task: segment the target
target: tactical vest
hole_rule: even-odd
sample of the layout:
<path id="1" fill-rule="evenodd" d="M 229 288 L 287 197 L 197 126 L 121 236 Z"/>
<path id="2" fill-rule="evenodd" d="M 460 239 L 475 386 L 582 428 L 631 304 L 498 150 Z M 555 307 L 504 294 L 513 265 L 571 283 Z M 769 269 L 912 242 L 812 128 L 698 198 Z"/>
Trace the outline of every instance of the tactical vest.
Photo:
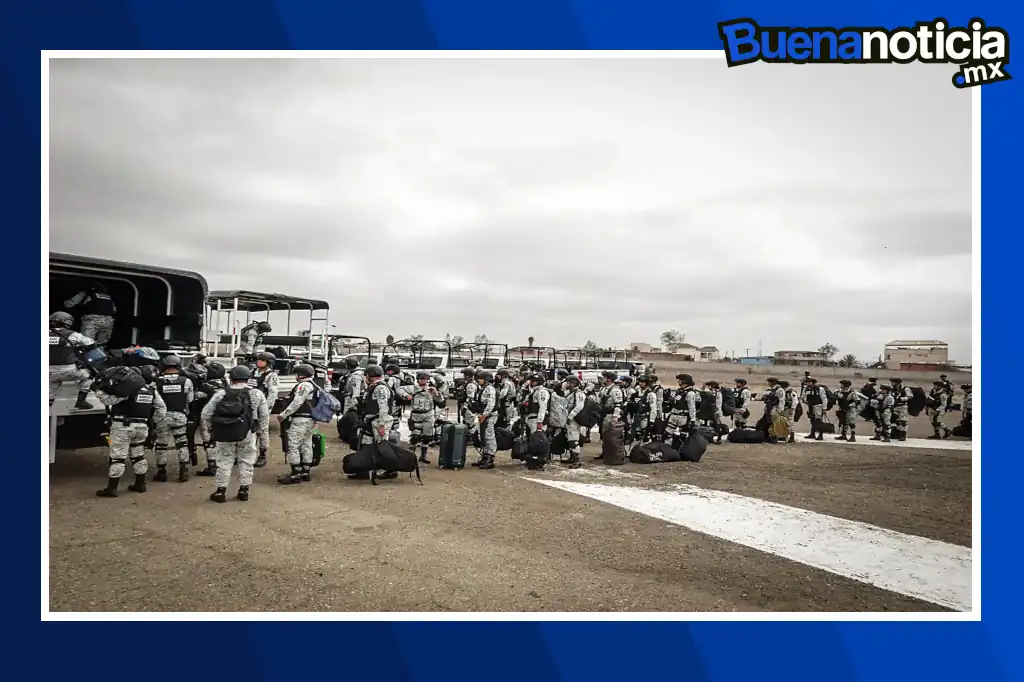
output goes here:
<path id="1" fill-rule="evenodd" d="M 247 385 L 251 388 L 255 388 L 261 392 L 266 398 L 268 391 L 266 384 L 267 378 L 271 371 L 269 370 L 259 375 L 250 378 Z"/>
<path id="2" fill-rule="evenodd" d="M 112 317 L 116 315 L 116 308 L 109 294 L 101 292 L 93 292 L 89 294 L 88 299 L 84 304 L 83 315 L 91 315 Z"/>
<path id="3" fill-rule="evenodd" d="M 817 386 L 806 389 L 805 395 L 807 404 L 810 406 L 824 404 L 821 395 L 822 389 Z"/>
<path id="4" fill-rule="evenodd" d="M 187 399 L 185 388 L 186 377 L 180 374 L 166 374 L 158 377 L 155 382 L 158 390 L 166 405 L 168 413 L 185 413 L 187 409 Z"/>
<path id="5" fill-rule="evenodd" d="M 73 345 L 66 339 L 62 336 L 51 331 L 49 337 L 49 366 L 57 366 L 72 365 L 76 364 L 77 358 Z"/>
<path id="6" fill-rule="evenodd" d="M 536 397 L 541 387 L 531 392 L 527 400 L 526 409 L 527 416 L 533 416 L 535 417 L 539 415 L 540 405 Z"/>
<path id="7" fill-rule="evenodd" d="M 382 407 L 386 407 L 386 412 L 390 415 L 393 402 L 393 397 L 390 388 L 382 380 L 368 386 L 361 399 L 359 408 L 361 416 L 365 418 L 376 418 L 379 414 Z M 378 387 L 383 387 L 387 395 L 386 404 L 382 406 L 374 396 L 378 391 Z"/>
<path id="8" fill-rule="evenodd" d="M 311 417 L 312 405 L 309 399 L 305 399 L 301 404 L 297 410 L 290 416 L 294 417 L 298 416 L 305 417 Z M 286 402 L 290 405 L 294 399 L 300 385 L 307 383 L 315 388 L 315 384 L 313 384 L 311 380 L 303 379 L 294 385 L 289 394 Z M 315 397 L 316 395 L 315 391 L 311 397 Z"/>
<path id="9" fill-rule="evenodd" d="M 146 386 L 137 391 L 127 399 L 116 404 L 110 408 L 110 414 L 117 420 L 129 420 L 136 423 L 148 422 L 152 415 L 154 407 L 154 391 L 152 387 Z"/>

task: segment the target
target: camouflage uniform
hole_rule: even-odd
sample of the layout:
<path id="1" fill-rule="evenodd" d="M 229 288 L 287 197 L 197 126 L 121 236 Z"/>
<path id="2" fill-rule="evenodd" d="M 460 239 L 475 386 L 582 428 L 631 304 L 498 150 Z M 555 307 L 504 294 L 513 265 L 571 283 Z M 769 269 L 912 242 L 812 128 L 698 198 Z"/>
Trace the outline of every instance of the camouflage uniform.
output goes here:
<path id="1" fill-rule="evenodd" d="M 518 418 L 518 409 L 516 397 L 517 389 L 513 381 L 510 378 L 506 377 L 497 383 L 497 393 L 498 403 L 502 412 L 506 426 L 510 427 Z"/>
<path id="2" fill-rule="evenodd" d="M 361 442 L 364 445 L 386 441 L 388 437 L 388 429 L 392 420 L 389 410 L 390 390 L 383 381 L 377 381 L 367 385 L 366 389 L 370 397 L 376 401 L 378 413 L 363 415 L 366 427 L 363 431 Z"/>
<path id="3" fill-rule="evenodd" d="M 841 383 L 841 387 L 837 392 L 836 397 L 838 409 L 837 413 L 839 422 L 840 432 L 834 439 L 843 440 L 848 438 L 849 442 L 855 442 L 856 430 L 856 424 L 863 402 L 867 400 L 865 396 L 852 388 L 852 385 Z"/>
<path id="4" fill-rule="evenodd" d="M 575 421 L 575 417 L 582 411 L 586 401 L 586 393 L 577 385 L 573 387 L 569 387 L 566 398 L 567 402 L 567 419 L 566 434 L 570 456 L 570 467 L 575 468 L 579 467 L 579 458 L 581 450 L 581 443 L 582 427 Z"/>
<path id="5" fill-rule="evenodd" d="M 697 423 L 697 413 L 700 400 L 700 394 L 694 387 L 688 386 L 680 389 L 674 397 L 667 420 L 666 435 L 675 438 L 681 437 L 683 430 Z"/>
<path id="6" fill-rule="evenodd" d="M 747 420 L 749 416 L 749 407 L 752 400 L 751 391 L 747 388 L 746 384 L 738 384 L 734 392 L 735 398 L 735 408 L 732 417 L 733 424 L 735 428 L 745 428 L 747 424 Z"/>
<path id="7" fill-rule="evenodd" d="M 881 389 L 872 400 L 875 411 L 875 436 L 870 440 L 879 440 L 889 443 L 895 400 L 886 386 Z"/>
<path id="8" fill-rule="evenodd" d="M 78 293 L 70 299 L 64 302 L 65 308 L 75 308 L 83 305 L 87 311 L 81 316 L 80 327 L 82 335 L 91 338 L 96 345 L 106 345 L 110 338 L 114 324 L 114 318 L 110 313 L 116 314 L 116 307 L 108 293 L 99 291 L 83 291 Z M 101 309 L 105 312 L 87 312 L 91 309 L 96 311 Z"/>
<path id="9" fill-rule="evenodd" d="M 359 402 L 365 389 L 366 385 L 365 371 L 362 369 L 355 369 L 346 377 L 343 395 L 343 411 L 357 410 Z"/>
<path id="10" fill-rule="evenodd" d="M 894 400 L 894 405 L 892 413 L 892 427 L 898 430 L 900 433 L 898 440 L 905 441 L 909 423 L 909 402 L 913 396 L 911 389 L 903 386 L 901 381 L 893 381 L 891 389 L 891 395 Z"/>
<path id="11" fill-rule="evenodd" d="M 417 385 L 399 387 L 398 392 L 410 399 L 410 416 L 408 422 L 410 433 L 410 444 L 414 447 L 419 444 L 420 452 L 420 462 L 429 463 L 426 457 L 429 445 L 433 439 L 436 417 L 436 410 L 435 397 L 440 398 L 440 392 L 433 386 L 428 383 L 423 386 Z"/>
<path id="12" fill-rule="evenodd" d="M 191 459 L 188 447 L 187 434 L 188 410 L 195 397 L 194 386 L 189 378 L 179 375 L 182 379 L 180 383 L 175 384 L 176 392 L 184 394 L 184 400 L 178 403 L 182 408 L 172 410 L 172 405 L 168 404 L 168 409 L 163 419 L 155 422 L 156 440 L 154 448 L 155 462 L 158 468 L 157 481 L 166 480 L 167 450 L 176 449 L 179 466 L 179 481 L 188 480 L 188 468 Z M 157 378 L 157 386 L 165 403 L 169 402 L 168 393 L 164 393 L 171 386 L 162 386 L 162 380 L 172 375 L 163 375 Z"/>
<path id="13" fill-rule="evenodd" d="M 493 458 L 497 452 L 497 443 L 495 433 L 495 424 L 497 420 L 497 392 L 495 386 L 491 383 L 486 383 L 480 389 L 477 402 L 481 410 L 477 417 L 483 417 L 482 421 L 478 420 L 481 434 L 481 451 L 483 456 Z"/>
<path id="14" fill-rule="evenodd" d="M 269 442 L 269 409 L 268 402 L 262 392 L 243 383 L 234 383 L 229 388 L 221 390 L 214 394 L 201 413 L 200 422 L 200 433 L 206 443 L 211 440 L 210 432 L 212 419 L 217 405 L 225 396 L 227 391 L 248 391 L 252 412 L 253 423 L 256 427 L 256 432 L 247 434 L 245 439 L 235 442 L 217 442 L 214 452 L 216 467 L 215 479 L 217 491 L 211 496 L 211 500 L 221 502 L 225 500 L 224 492 L 229 484 L 233 466 L 237 461 L 239 473 L 239 484 L 238 499 L 244 501 L 248 499 L 248 493 L 253 481 L 254 466 L 257 456 L 258 450 L 267 450 Z"/>
<path id="15" fill-rule="evenodd" d="M 158 392 L 148 387 L 128 397 L 120 397 L 97 390 L 95 394 L 98 400 L 105 406 L 110 408 L 133 401 L 141 403 L 149 402 L 151 410 L 148 418 L 121 417 L 115 413 L 111 417 L 108 438 L 109 443 L 108 488 L 97 492 L 98 497 L 115 497 L 118 482 L 125 472 L 127 460 L 131 462 L 136 481 L 128 489 L 138 492 L 146 492 L 145 483 L 148 465 L 145 455 L 145 443 L 149 433 L 149 420 L 160 421 L 166 413 L 166 407 Z"/>
<path id="16" fill-rule="evenodd" d="M 528 404 L 526 418 L 526 422 L 529 432 L 537 431 L 539 427 L 543 428 L 547 418 L 548 408 L 548 404 L 550 400 L 550 391 L 542 385 L 537 385 L 531 391 L 528 400 Z"/>
<path id="17" fill-rule="evenodd" d="M 943 417 L 949 404 L 951 399 L 944 385 L 936 381 L 936 387 L 930 393 L 930 397 L 937 402 L 937 406 L 928 408 L 930 415 L 930 422 L 934 432 L 932 439 L 949 437 L 951 431 L 943 424 Z"/>
<path id="18" fill-rule="evenodd" d="M 83 408 L 89 410 L 92 406 L 84 402 L 84 394 L 88 393 L 92 383 L 91 374 L 85 369 L 78 366 L 74 361 L 75 357 L 72 347 L 86 347 L 94 344 L 93 339 L 82 334 L 68 330 L 57 330 L 51 329 L 49 333 L 50 362 L 48 374 L 49 384 L 49 400 L 51 404 L 55 398 L 63 382 L 76 382 L 79 393 L 79 402 L 84 403 Z"/>
<path id="19" fill-rule="evenodd" d="M 312 406 L 317 397 L 317 387 L 310 378 L 304 378 L 298 382 L 292 390 L 290 403 L 278 414 L 283 423 L 287 420 L 287 445 L 286 460 L 292 472 L 288 479 L 310 480 L 313 459 L 312 442 L 312 434 L 316 424 L 311 414 Z"/>

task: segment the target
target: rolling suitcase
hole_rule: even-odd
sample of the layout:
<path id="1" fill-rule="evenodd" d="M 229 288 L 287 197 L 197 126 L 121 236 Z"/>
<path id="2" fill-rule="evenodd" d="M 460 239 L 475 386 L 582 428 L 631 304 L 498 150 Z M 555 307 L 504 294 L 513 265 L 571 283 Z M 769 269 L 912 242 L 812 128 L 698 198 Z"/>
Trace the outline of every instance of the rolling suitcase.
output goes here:
<path id="1" fill-rule="evenodd" d="M 443 469 L 450 469 L 461 470 L 465 466 L 469 434 L 469 427 L 464 424 L 449 424 L 442 427 L 441 434 L 438 461 L 438 466 Z"/>

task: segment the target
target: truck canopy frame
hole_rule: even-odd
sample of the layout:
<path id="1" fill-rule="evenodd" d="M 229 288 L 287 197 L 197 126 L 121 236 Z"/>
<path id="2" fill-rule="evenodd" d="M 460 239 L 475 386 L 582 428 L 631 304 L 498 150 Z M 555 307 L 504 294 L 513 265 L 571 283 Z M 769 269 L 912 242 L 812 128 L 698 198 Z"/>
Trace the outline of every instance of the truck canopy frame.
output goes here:
<path id="1" fill-rule="evenodd" d="M 255 320 L 254 315 L 265 313 L 264 320 L 269 321 L 270 313 L 276 311 L 287 311 L 285 334 L 266 335 L 262 342 L 264 346 L 283 346 L 291 356 L 295 354 L 295 347 L 305 348 L 306 355 L 311 358 L 315 350 L 321 350 L 327 358 L 328 352 L 326 342 L 329 325 L 329 302 L 275 293 L 263 293 L 246 290 L 218 290 L 209 292 L 207 296 L 207 327 L 215 329 L 216 337 L 213 342 L 212 355 L 220 358 L 222 345 L 227 346 L 227 357 L 234 356 L 240 345 L 240 330 Z M 309 336 L 291 335 L 292 312 L 309 313 Z M 227 314 L 229 333 L 222 335 L 219 331 L 223 313 Z M 319 336 L 313 333 L 314 322 L 322 322 L 324 326 Z M 315 349 L 313 340 L 320 338 L 319 348 Z M 241 313 L 245 313 L 244 323 L 240 321 Z"/>

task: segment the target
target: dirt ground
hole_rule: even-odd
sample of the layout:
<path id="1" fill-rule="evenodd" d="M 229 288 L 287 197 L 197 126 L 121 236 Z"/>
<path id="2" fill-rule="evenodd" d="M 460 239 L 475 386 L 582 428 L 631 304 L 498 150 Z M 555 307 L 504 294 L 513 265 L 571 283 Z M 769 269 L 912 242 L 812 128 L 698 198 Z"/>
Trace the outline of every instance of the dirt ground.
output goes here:
<path id="1" fill-rule="evenodd" d="M 328 425 L 328 456 L 308 484 L 280 487 L 273 481 L 285 468 L 275 431 L 270 466 L 258 471 L 250 502 L 209 503 L 213 480 L 195 477 L 187 483 L 150 483 L 147 494 L 127 493 L 124 480 L 119 499 L 97 499 L 93 493 L 105 481 L 105 451 L 61 452 L 50 469 L 50 610 L 60 611 L 931 611 L 940 607 L 530 481 L 520 465 L 501 452 L 496 470 L 443 471 L 427 466 L 421 487 L 404 476 L 375 487 L 364 481 L 349 481 L 340 471 L 340 458 L 348 452 Z M 821 444 L 713 446 L 700 464 L 602 466 L 591 459 L 599 445 L 586 447 L 584 475 L 591 481 L 649 488 L 684 483 L 755 497 L 964 546 L 971 543 L 971 451 L 846 445 L 827 441 Z M 580 476 L 555 465 L 537 477 Z M 927 424 L 920 418 L 913 421 L 911 435 L 928 435 Z M 641 472 L 648 477 L 637 481 L 621 473 Z"/>

